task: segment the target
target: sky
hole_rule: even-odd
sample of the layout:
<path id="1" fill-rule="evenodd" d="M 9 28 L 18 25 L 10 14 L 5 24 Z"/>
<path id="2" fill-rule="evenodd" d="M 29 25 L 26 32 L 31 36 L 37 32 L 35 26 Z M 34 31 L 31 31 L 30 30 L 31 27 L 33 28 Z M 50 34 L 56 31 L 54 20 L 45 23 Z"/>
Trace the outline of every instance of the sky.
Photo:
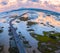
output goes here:
<path id="1" fill-rule="evenodd" d="M 50 10 L 58 12 L 60 12 L 60 0 L 0 0 L 0 12 L 8 11 L 21 8 L 38 8 L 43 9 Z"/>

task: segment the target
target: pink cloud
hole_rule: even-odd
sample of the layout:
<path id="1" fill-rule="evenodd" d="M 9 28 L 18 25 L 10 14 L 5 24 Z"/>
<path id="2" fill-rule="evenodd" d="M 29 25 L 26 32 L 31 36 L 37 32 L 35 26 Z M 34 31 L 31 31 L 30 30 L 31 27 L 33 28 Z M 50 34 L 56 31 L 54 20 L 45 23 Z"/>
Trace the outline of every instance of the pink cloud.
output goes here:
<path id="1" fill-rule="evenodd" d="M 25 8 L 42 8 L 42 9 L 52 10 L 52 11 L 60 12 L 60 3 L 59 3 L 60 1 L 54 0 L 53 1 L 52 0 L 49 0 L 49 1 L 48 0 L 39 0 L 39 2 L 33 2 L 32 0 L 0 0 L 0 12 L 3 12 L 3 11 L 13 10 L 13 9 L 17 9 L 22 7 L 25 7 Z M 7 4 L 6 5 L 1 5 L 1 3 L 3 1 L 7 2 Z M 57 2 L 56 1 L 57 1 Z M 58 3 L 57 2 L 58 2 Z"/>

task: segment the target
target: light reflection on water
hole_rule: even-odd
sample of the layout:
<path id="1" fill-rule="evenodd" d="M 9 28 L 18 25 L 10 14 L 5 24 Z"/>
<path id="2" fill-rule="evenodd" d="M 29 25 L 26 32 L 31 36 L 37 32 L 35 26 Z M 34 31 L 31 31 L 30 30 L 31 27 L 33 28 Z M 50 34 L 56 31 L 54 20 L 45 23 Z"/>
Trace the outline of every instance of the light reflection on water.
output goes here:
<path id="1" fill-rule="evenodd" d="M 57 32 L 60 32 L 60 25 L 59 24 L 56 24 L 56 22 L 58 23 L 60 23 L 60 21 L 56 21 L 53 17 L 52 18 L 48 17 L 48 18 L 42 18 L 42 16 L 43 14 L 40 13 L 41 15 L 37 19 L 34 20 L 35 22 L 38 22 L 38 24 L 37 25 L 34 25 L 29 28 L 31 28 L 34 29 L 34 32 L 38 34 L 43 34 L 43 31 L 57 31 Z M 29 41 L 29 43 L 31 44 L 31 46 L 33 46 L 33 47 L 37 47 L 37 43 L 39 42 L 37 40 L 30 36 L 29 32 L 27 31 L 27 25 L 26 25 L 26 22 L 22 21 L 20 23 L 14 25 L 14 27 L 18 27 L 18 29 L 17 32 L 21 32 L 23 36 L 25 36 L 26 39 Z M 3 33 L 0 34 L 0 43 L 4 45 L 4 48 L 6 48 L 6 49 L 4 49 L 5 53 L 9 53 L 8 50 L 9 49 L 9 38 L 11 37 L 8 35 L 8 27 L 9 27 L 8 23 L 0 23 L 0 27 L 4 26 L 4 28 L 3 28 Z M 55 28 L 50 27 L 50 26 L 48 27 L 48 26 L 45 26 L 40 24 L 40 19 L 43 19 L 44 21 L 42 21 L 43 23 L 46 22 L 46 20 L 51 21 L 52 26 L 54 24 Z M 5 22 L 6 20 L 2 19 L 1 22 Z M 51 20 L 53 20 L 52 22 Z M 15 13 L 12 13 L 15 14 Z M 35 15 L 34 16 L 35 17 Z M 55 21 L 53 22 L 53 21 Z M 18 13 L 18 12 L 17 12 Z M 20 12 L 19 13 L 20 13 Z M 37 17 L 37 16 L 36 17 Z M 32 18 L 33 18 L 33 17 Z M 15 23 L 15 22 L 14 22 Z M 55 24 L 54 23 L 55 23 Z"/>
<path id="2" fill-rule="evenodd" d="M 14 46 L 16 48 L 15 40 L 10 40 L 11 37 L 13 37 L 9 35 L 9 30 L 8 32 L 9 28 L 9 24 L 7 23 L 0 23 L 0 27 L 4 27 L 3 30 L 2 34 L 1 32 L 0 35 L 0 46 L 4 46 L 3 47 L 2 53 L 10 53 L 9 49 L 12 49 Z M 12 50 L 12 52 L 13 52 L 13 51 Z"/>
<path id="3" fill-rule="evenodd" d="M 4 48 L 5 53 L 7 52 L 8 53 L 9 44 L 9 40 L 8 31 L 8 26 L 10 26 L 6 23 L 2 24 L 4 23 L 0 23 L 1 24 L 0 27 L 4 27 L 3 30 L 3 31 L 0 35 L 0 44 L 5 46 L 4 47 L 5 49 Z"/>

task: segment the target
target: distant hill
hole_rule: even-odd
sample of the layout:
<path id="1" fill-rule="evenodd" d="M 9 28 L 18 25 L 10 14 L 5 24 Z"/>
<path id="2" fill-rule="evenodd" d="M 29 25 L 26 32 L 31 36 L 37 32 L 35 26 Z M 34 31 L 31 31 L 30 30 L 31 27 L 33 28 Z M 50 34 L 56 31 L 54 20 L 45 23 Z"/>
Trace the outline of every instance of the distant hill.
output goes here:
<path id="1" fill-rule="evenodd" d="M 41 9 L 35 8 L 22 8 L 18 9 L 5 12 L 2 12 L 2 15 L 4 13 L 8 13 L 17 11 L 26 10 L 30 10 L 34 11 L 43 12 L 47 14 L 52 14 L 53 15 L 60 16 L 60 13 L 48 10 Z"/>

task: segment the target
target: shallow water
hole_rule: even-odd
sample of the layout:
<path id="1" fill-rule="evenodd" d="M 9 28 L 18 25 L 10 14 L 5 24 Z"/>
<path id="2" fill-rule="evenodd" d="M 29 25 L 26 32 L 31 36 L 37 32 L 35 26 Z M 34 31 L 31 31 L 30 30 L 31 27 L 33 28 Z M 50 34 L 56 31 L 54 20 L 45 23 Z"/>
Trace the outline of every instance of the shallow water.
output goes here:
<path id="1" fill-rule="evenodd" d="M 40 24 L 40 22 L 40 18 L 42 17 L 43 13 L 39 13 L 42 14 L 38 16 L 40 17 L 34 15 L 35 16 L 33 16 L 29 19 L 33 19 L 33 17 L 37 17 L 39 18 L 35 18 L 34 21 L 35 21 L 39 24 L 34 25 L 33 24 L 30 28 L 34 30 L 34 33 L 43 35 L 43 31 L 51 31 L 60 32 L 60 24 L 59 26 L 60 21 L 59 21 L 52 19 L 54 20 L 56 24 L 52 23 L 50 23 L 55 25 L 53 25 L 54 27 L 54 28 L 50 26 L 49 26 L 45 23 L 46 24 L 46 26 Z M 10 19 L 8 18 L 10 17 L 6 17 L 6 19 L 7 20 L 3 21 L 0 22 L 0 27 L 4 27 L 3 30 L 2 34 L 1 32 L 0 35 L 0 44 L 4 45 L 4 51 L 5 53 L 9 53 L 8 48 L 9 50 L 10 44 L 9 43 L 10 39 L 9 41 L 10 36 L 8 34 L 9 32 L 8 31 L 9 27 L 8 29 L 9 25 L 10 24 L 8 24 Z M 26 22 L 24 21 L 20 21 L 20 23 L 18 23 L 14 22 L 14 27 L 17 27 L 18 28 L 17 33 L 20 32 L 21 32 L 22 36 L 23 36 L 27 39 L 25 40 L 28 40 L 30 45 L 33 47 L 37 48 L 38 47 L 37 43 L 39 42 L 31 36 L 28 30 L 27 25 L 27 20 Z M 8 16 L 15 14 L 17 13 L 14 12 L 10 13 L 12 14 L 8 14 Z M 45 17 L 43 20 L 45 21 L 42 21 L 41 22 L 43 22 L 43 23 L 47 21 L 46 20 Z M 21 12 L 17 12 L 18 15 L 20 15 Z M 47 20 L 52 20 L 48 18 Z M 5 13 L 4 17 L 6 15 Z M 3 20 L 5 18 L 1 19 Z M 6 23 L 2 23 L 5 22 L 6 21 Z M 13 46 L 15 45 L 13 44 L 12 44 Z M 29 16 L 31 16 L 30 14 Z M 24 11 L 23 10 L 23 12 L 24 12 Z M 12 42 L 13 42 L 13 41 L 12 40 Z M 5 50 L 5 48 L 6 48 L 6 49 Z"/>
<path id="2" fill-rule="evenodd" d="M 8 53 L 9 45 L 9 40 L 8 29 L 9 25 L 6 23 L 2 24 L 4 23 L 0 23 L 0 27 L 4 27 L 3 30 L 3 31 L 4 32 L 0 33 L 0 44 L 4 46 L 4 52 L 7 53 Z"/>

